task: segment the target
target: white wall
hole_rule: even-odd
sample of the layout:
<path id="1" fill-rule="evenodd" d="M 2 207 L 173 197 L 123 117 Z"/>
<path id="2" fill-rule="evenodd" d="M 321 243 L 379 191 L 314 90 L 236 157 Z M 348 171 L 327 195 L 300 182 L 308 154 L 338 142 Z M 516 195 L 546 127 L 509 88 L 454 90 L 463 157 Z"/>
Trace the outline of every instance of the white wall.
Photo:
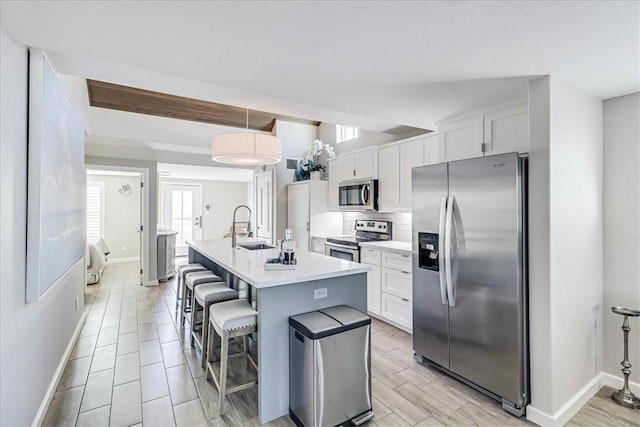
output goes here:
<path id="1" fill-rule="evenodd" d="M 359 149 L 368 147 L 374 145 L 378 145 L 402 139 L 402 137 L 384 133 L 370 131 L 363 129 L 358 129 L 359 137 L 336 145 L 336 124 L 322 123 L 318 129 L 318 137 L 322 139 L 324 143 L 330 143 L 335 149 L 336 154 L 338 155 Z"/>
<path id="2" fill-rule="evenodd" d="M 280 139 L 282 148 L 282 161 L 274 166 L 268 166 L 276 170 L 275 183 L 275 206 L 276 208 L 275 239 L 284 239 L 284 231 L 286 227 L 287 203 L 287 185 L 295 180 L 294 170 L 287 170 L 285 158 L 301 158 L 304 152 L 318 136 L 318 127 L 299 123 L 280 121 L 276 121 L 275 130 L 275 135 Z"/>
<path id="3" fill-rule="evenodd" d="M 140 176 L 100 175 L 92 174 L 87 176 L 88 182 L 103 182 L 105 191 L 104 222 L 104 238 L 110 248 L 111 252 L 108 258 L 114 260 L 125 258 L 140 258 L 140 237 L 138 231 L 141 224 L 140 211 Z M 124 185 L 131 185 L 132 193 L 127 196 L 120 195 L 119 190 Z"/>
<path id="4" fill-rule="evenodd" d="M 601 372 L 602 348 L 602 286 L 603 280 L 602 217 L 603 189 L 602 156 L 602 101 L 552 78 L 551 85 L 550 206 L 551 210 L 550 233 L 550 268 L 552 303 L 551 309 L 554 376 L 554 411 L 558 410 L 583 387 Z"/>
<path id="5" fill-rule="evenodd" d="M 84 304 L 84 261 L 80 262 L 63 276 L 58 283 L 38 301 L 25 305 L 27 173 L 27 78 L 28 72 L 27 47 L 13 43 L 3 29 L 0 29 L 0 197 L 1 202 L 0 235 L 0 425 L 30 425 L 34 420 L 57 368 L 82 315 Z M 75 298 L 79 298 L 79 310 L 75 309 Z"/>
<path id="6" fill-rule="evenodd" d="M 604 301 L 603 306 L 604 328 L 604 354 L 603 369 L 606 373 L 622 378 L 620 362 L 623 356 L 622 317 L 611 312 L 611 306 L 621 305 L 640 310 L 640 133 L 640 92 L 604 101 Z M 630 318 L 631 333 L 629 338 L 630 362 L 633 366 L 630 380 L 640 384 L 640 318 Z"/>
<path id="7" fill-rule="evenodd" d="M 160 179 L 160 192 L 164 183 L 179 183 L 202 184 L 202 203 L 203 209 L 202 226 L 202 239 L 220 239 L 229 232 L 232 225 L 233 213 L 234 209 L 239 205 L 247 205 L 247 201 L 254 197 L 248 194 L 249 187 L 253 188 L 253 183 L 225 181 L 178 179 L 168 177 Z M 237 221 L 247 221 L 247 211 L 244 209 L 238 210 Z M 255 216 L 252 216 L 252 230 L 255 230 Z M 206 205 L 212 206 L 208 213 L 205 209 Z M 160 198 L 164 201 L 164 195 Z M 162 206 L 160 206 L 160 212 L 162 212 Z"/>
<path id="8" fill-rule="evenodd" d="M 553 413 L 553 371 L 551 341 L 551 298 L 549 266 L 550 262 L 549 250 L 550 198 L 549 170 L 550 166 L 549 152 L 550 132 L 550 78 L 542 78 L 529 82 L 529 138 L 530 142 L 528 188 L 529 216 L 528 220 L 529 254 L 529 311 L 530 368 L 531 388 L 531 405 L 548 413 Z"/>
<path id="9" fill-rule="evenodd" d="M 530 298 L 532 407 L 550 416 L 554 416 L 582 389 L 598 376 L 601 370 L 602 348 L 602 282 L 603 278 L 602 247 L 602 102 L 553 78 L 548 77 L 530 82 L 530 198 L 529 202 L 530 228 Z"/>

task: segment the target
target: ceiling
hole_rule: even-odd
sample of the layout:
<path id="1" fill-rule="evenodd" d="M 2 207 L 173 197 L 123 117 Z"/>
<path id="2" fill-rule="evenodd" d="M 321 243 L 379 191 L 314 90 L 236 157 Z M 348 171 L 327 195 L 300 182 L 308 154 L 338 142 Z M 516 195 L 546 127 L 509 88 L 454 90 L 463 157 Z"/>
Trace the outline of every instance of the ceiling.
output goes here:
<path id="1" fill-rule="evenodd" d="M 640 90 L 640 2 L 630 1 L 427 1 L 423 2 L 381 1 L 213 2 L 1 1 L 0 24 L 14 41 L 46 50 L 92 135 L 176 146 L 186 145 L 203 148 L 209 145 L 211 136 L 234 128 L 90 107 L 87 100 L 86 78 L 322 122 L 348 124 L 379 132 L 403 125 L 433 130 L 435 122 L 527 96 L 526 81 L 548 73 L 603 100 Z"/>

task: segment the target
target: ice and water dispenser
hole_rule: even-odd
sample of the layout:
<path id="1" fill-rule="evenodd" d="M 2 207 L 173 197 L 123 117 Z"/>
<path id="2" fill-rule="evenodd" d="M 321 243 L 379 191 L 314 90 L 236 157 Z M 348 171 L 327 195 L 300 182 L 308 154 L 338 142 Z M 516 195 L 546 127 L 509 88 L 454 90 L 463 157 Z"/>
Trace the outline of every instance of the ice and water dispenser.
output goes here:
<path id="1" fill-rule="evenodd" d="M 439 235 L 436 233 L 432 233 L 418 232 L 418 260 L 420 268 L 435 271 L 439 271 Z"/>

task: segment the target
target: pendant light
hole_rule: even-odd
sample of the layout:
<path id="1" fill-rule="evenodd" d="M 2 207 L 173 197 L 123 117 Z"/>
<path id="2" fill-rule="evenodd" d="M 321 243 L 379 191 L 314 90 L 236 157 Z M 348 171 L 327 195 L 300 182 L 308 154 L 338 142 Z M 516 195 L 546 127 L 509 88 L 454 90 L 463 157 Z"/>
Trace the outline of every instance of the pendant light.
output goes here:
<path id="1" fill-rule="evenodd" d="M 253 166 L 272 164 L 278 163 L 281 159 L 281 144 L 279 139 L 269 134 L 253 132 L 250 132 L 248 128 L 248 119 L 249 111 L 247 108 L 246 115 L 246 125 L 245 132 L 236 132 L 217 135 L 212 138 L 212 159 L 217 162 L 236 165 Z"/>

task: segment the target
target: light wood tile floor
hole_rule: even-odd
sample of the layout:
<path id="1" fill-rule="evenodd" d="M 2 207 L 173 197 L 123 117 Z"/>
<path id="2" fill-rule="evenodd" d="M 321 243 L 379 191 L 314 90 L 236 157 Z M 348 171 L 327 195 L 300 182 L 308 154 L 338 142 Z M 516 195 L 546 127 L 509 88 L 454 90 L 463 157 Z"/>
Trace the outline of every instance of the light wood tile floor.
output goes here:
<path id="1" fill-rule="evenodd" d="M 142 287 L 138 285 L 137 264 L 108 264 L 100 284 L 89 286 L 85 298 L 88 314 L 86 322 L 45 419 L 44 426 L 128 426 L 141 424 L 151 426 L 258 426 L 257 395 L 255 388 L 233 394 L 227 399 L 226 414 L 220 418 L 217 406 L 218 393 L 199 366 L 199 352 L 190 348 L 188 329 L 180 327 L 176 320 L 174 279 L 156 287 Z M 512 417 L 502 410 L 498 404 L 472 389 L 430 368 L 417 364 L 412 357 L 412 336 L 375 319 L 372 325 L 372 379 L 374 419 L 367 425 L 371 427 L 422 426 L 495 426 L 532 425 L 525 420 Z M 619 407 L 609 400 L 610 390 L 604 388 L 569 423 L 572 427 L 640 425 L 639 412 Z M 288 416 L 268 424 L 274 426 L 294 426 Z"/>

